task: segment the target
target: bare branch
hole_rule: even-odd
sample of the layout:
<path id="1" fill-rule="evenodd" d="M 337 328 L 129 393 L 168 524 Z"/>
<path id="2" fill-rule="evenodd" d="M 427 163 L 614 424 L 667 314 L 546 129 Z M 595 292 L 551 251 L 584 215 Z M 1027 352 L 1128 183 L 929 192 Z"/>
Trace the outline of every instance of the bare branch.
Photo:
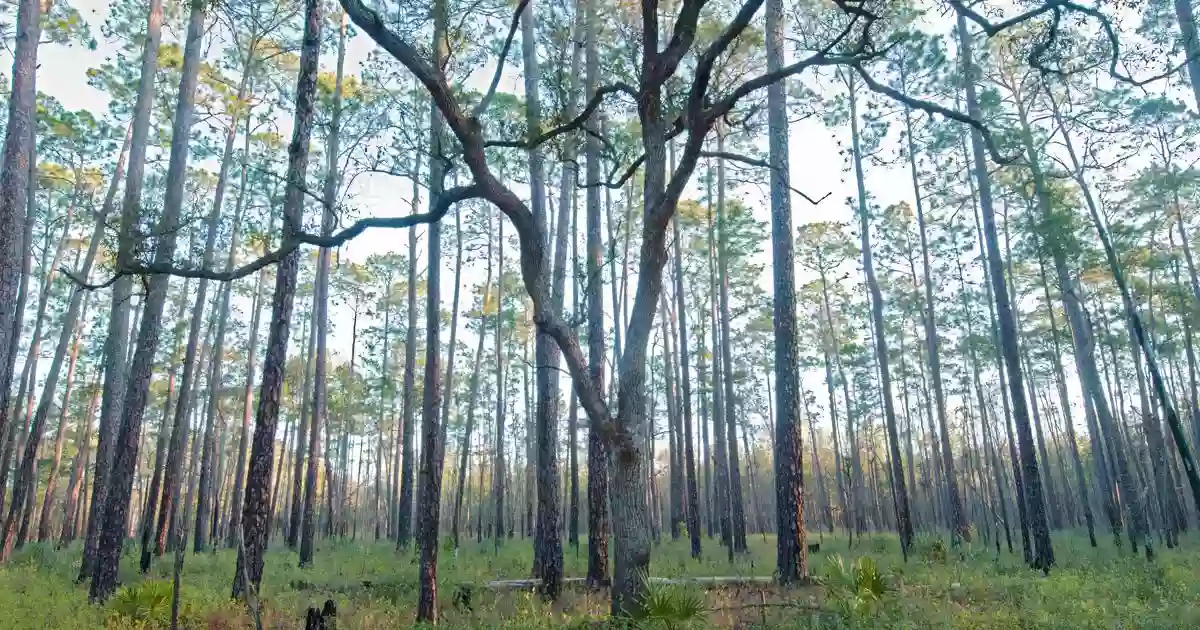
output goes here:
<path id="1" fill-rule="evenodd" d="M 540 146 L 559 136 L 581 128 L 599 107 L 606 97 L 613 94 L 624 93 L 636 99 L 638 94 L 636 89 L 627 84 L 618 82 L 599 88 L 582 110 L 576 117 L 564 124 L 531 138 L 524 140 L 488 140 L 483 143 L 485 148 L 497 147 L 520 148 L 531 150 Z"/>
<path id="2" fill-rule="evenodd" d="M 945 107 L 929 101 L 914 97 L 877 81 L 867 73 L 860 63 L 848 64 L 855 70 L 870 90 L 893 99 L 915 109 L 919 109 L 931 114 L 936 114 L 966 124 L 979 131 L 993 160 L 998 164 L 1004 165 L 1013 163 L 1020 158 L 1020 152 L 1012 156 L 1005 156 L 1000 153 L 990 129 L 981 121 L 959 111 Z"/>
<path id="3" fill-rule="evenodd" d="M 237 280 L 282 260 L 300 246 L 304 244 L 327 248 L 338 247 L 360 235 L 368 229 L 379 228 L 399 229 L 437 222 L 445 216 L 453 205 L 464 200 L 483 196 L 482 188 L 473 184 L 448 189 L 437 200 L 437 204 L 427 213 L 412 214 L 400 217 L 370 217 L 359 220 L 345 229 L 329 236 L 301 233 L 289 237 L 279 248 L 236 268 L 220 271 L 199 267 L 183 267 L 170 264 L 144 263 L 135 261 L 119 265 L 113 276 L 100 283 L 92 284 L 64 268 L 62 273 L 82 288 L 88 290 L 102 289 L 112 285 L 119 277 L 134 275 L 169 275 L 188 278 L 200 278 L 223 282 Z"/>
<path id="4" fill-rule="evenodd" d="M 961 0 L 947 0 L 953 9 L 964 17 L 980 26 L 989 37 L 994 36 L 1007 29 L 1016 26 L 1045 13 L 1049 12 L 1057 6 L 1064 4 L 1061 0 L 1048 0 L 1045 4 L 998 23 L 992 23 L 985 17 L 964 4 Z"/>
<path id="5" fill-rule="evenodd" d="M 707 0 L 684 0 L 672 30 L 672 36 L 666 47 L 658 56 L 655 66 L 655 75 L 647 78 L 647 83 L 654 85 L 660 85 L 673 75 L 684 57 L 694 42 L 700 12 Z M 750 0 L 761 5 L 762 0 Z"/>
<path id="6" fill-rule="evenodd" d="M 967 19 L 979 26 L 987 36 L 992 37 L 1006 30 L 1048 13 L 1053 12 L 1053 17 L 1046 41 L 1034 47 L 1028 60 L 1032 67 L 1045 73 L 1062 75 L 1066 73 L 1044 65 L 1040 58 L 1048 49 L 1052 41 L 1057 36 L 1063 10 L 1078 13 L 1094 19 L 1099 23 L 1109 47 L 1107 70 L 1109 75 L 1119 81 L 1138 88 L 1174 75 L 1187 64 L 1187 60 L 1160 73 L 1140 79 L 1120 70 L 1121 47 L 1119 38 L 1110 18 L 1098 9 L 1067 0 L 1046 0 L 1044 4 L 1002 21 L 994 23 L 959 0 L 947 0 L 953 9 Z"/>
<path id="7" fill-rule="evenodd" d="M 496 68 L 487 91 L 481 100 L 471 112 L 472 117 L 478 118 L 486 111 L 497 89 L 511 46 L 520 23 L 520 17 L 530 0 L 519 0 L 518 4 L 514 10 L 508 32 L 498 58 Z"/>
<path id="8" fill-rule="evenodd" d="M 721 159 L 738 162 L 751 166 L 775 170 L 775 166 L 764 160 L 726 151 L 711 151 L 705 150 L 700 152 L 699 156 L 702 157 Z M 790 185 L 789 182 L 788 186 L 791 191 L 801 196 L 812 205 L 818 205 L 832 194 L 832 191 L 828 191 L 820 197 L 814 200 L 812 197 Z"/>
<path id="9" fill-rule="evenodd" d="M 758 90 L 763 89 L 781 80 L 801 72 L 810 67 L 845 64 L 861 60 L 862 55 L 856 53 L 849 55 L 830 55 L 831 50 L 839 45 L 850 34 L 858 20 L 857 15 L 828 45 L 808 57 L 778 69 L 747 80 L 734 89 L 729 95 L 709 108 L 705 116 L 712 119 L 723 116 L 733 108 L 739 100 Z"/>

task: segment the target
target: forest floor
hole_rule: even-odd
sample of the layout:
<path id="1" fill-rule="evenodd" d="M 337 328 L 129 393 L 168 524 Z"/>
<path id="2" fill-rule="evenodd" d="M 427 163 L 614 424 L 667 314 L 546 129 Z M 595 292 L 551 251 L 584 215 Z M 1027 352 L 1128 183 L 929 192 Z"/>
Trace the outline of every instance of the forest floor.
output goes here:
<path id="1" fill-rule="evenodd" d="M 706 588 L 698 585 L 652 587 L 659 620 L 646 627 L 791 628 L 1200 628 L 1200 541 L 1188 537 L 1178 549 L 1155 548 L 1159 556 L 1153 564 L 1108 544 L 1092 550 L 1085 534 L 1056 534 L 1057 567 L 1046 578 L 1021 563 L 1019 541 L 1016 554 L 1000 554 L 977 543 L 950 550 L 935 538 L 921 537 L 907 563 L 902 559 L 894 535 L 868 536 L 849 549 L 845 537 L 814 534 L 809 539 L 822 545 L 809 559 L 814 585 L 784 591 L 769 585 Z M 268 553 L 260 615 L 265 628 L 300 628 L 307 608 L 335 600 L 341 630 L 410 627 L 417 597 L 416 553 L 398 554 L 384 543 L 327 542 L 319 547 L 314 568 L 299 569 L 296 554 L 277 548 Z M 78 545 L 60 551 L 29 544 L 0 569 L 0 628 L 167 628 L 173 555 L 159 559 L 148 576 L 139 576 L 132 547 L 122 563 L 122 583 L 127 585 L 105 608 L 86 605 L 86 586 L 73 584 L 79 556 Z M 466 543 L 457 553 L 443 552 L 439 568 L 443 628 L 522 628 L 599 627 L 607 611 L 606 593 L 571 587 L 556 604 L 546 604 L 529 591 L 492 591 L 482 586 L 491 580 L 527 578 L 531 561 L 530 543 L 511 539 L 496 554 L 490 541 Z M 187 557 L 182 579 L 182 628 L 246 628 L 254 625 L 244 607 L 228 598 L 236 554 L 224 550 Z M 656 546 L 650 574 L 657 577 L 769 576 L 774 568 L 774 538 L 751 536 L 750 553 L 731 564 L 715 542 L 706 538 L 704 560 L 691 561 L 686 538 Z M 586 541 L 580 551 L 565 550 L 566 576 L 579 578 L 586 573 Z M 464 584 L 473 585 L 470 610 L 453 600 Z"/>

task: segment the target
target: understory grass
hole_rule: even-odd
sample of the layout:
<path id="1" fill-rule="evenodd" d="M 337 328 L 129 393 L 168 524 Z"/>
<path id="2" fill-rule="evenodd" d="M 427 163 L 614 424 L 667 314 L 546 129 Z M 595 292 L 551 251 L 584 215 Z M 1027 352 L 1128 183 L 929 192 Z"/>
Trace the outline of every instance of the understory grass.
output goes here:
<path id="1" fill-rule="evenodd" d="M 705 587 L 652 585 L 651 613 L 639 625 L 652 627 L 889 628 L 1200 628 L 1200 542 L 1188 538 L 1175 550 L 1159 549 L 1154 563 L 1110 544 L 1093 550 L 1083 535 L 1062 533 L 1055 535 L 1056 566 L 1048 577 L 1028 569 L 1017 554 L 1000 553 L 977 542 L 952 549 L 942 538 L 920 536 L 907 563 L 902 558 L 894 535 L 870 535 L 849 546 L 845 537 L 812 534 L 809 539 L 822 547 L 808 556 L 813 584 L 787 590 L 768 585 Z M 410 627 L 414 618 L 417 594 L 416 553 L 399 553 L 386 543 L 327 541 L 318 545 L 314 568 L 298 569 L 296 555 L 277 544 L 267 555 L 260 614 L 265 628 L 300 628 L 306 609 L 332 599 L 337 603 L 339 629 Z M 122 591 L 105 606 L 88 606 L 86 585 L 73 584 L 80 552 L 78 545 L 62 550 L 34 544 L 21 549 L 0 572 L 0 628 L 162 628 L 169 618 L 171 556 L 160 558 L 146 576 L 139 575 L 132 546 L 121 563 Z M 443 548 L 439 565 L 439 586 L 443 628 L 551 628 L 603 626 L 608 610 L 607 593 L 571 587 L 552 605 L 525 591 L 492 592 L 481 587 L 489 580 L 527 578 L 533 556 L 529 541 L 507 540 L 497 552 L 490 541 L 467 541 L 456 553 Z M 182 587 L 182 627 L 228 629 L 254 627 L 246 607 L 228 598 L 236 553 L 222 548 L 214 553 L 187 554 Z M 774 569 L 775 547 L 772 537 L 751 536 L 749 553 L 730 562 L 715 540 L 705 539 L 702 559 L 690 559 L 688 540 L 666 541 L 653 550 L 651 577 L 769 576 Z M 565 549 L 565 575 L 578 578 L 586 574 L 586 539 L 580 550 Z M 469 608 L 454 600 L 464 585 L 472 585 Z"/>

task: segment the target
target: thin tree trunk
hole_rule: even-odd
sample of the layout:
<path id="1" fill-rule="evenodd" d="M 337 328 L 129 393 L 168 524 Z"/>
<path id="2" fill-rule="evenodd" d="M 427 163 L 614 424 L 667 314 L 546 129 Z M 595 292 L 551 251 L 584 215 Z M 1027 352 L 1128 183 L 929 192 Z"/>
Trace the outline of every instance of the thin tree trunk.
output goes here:
<path id="1" fill-rule="evenodd" d="M 68 319 L 71 324 L 70 328 L 74 335 L 64 387 L 64 394 L 59 410 L 59 418 L 55 434 L 54 449 L 49 474 L 40 512 L 37 541 L 41 543 L 48 541 L 51 536 L 51 511 L 61 465 L 62 456 L 66 435 L 66 425 L 73 387 L 82 330 L 82 322 L 72 321 Z M 82 307 L 86 310 L 86 304 Z"/>
<path id="2" fill-rule="evenodd" d="M 270 487 L 275 435 L 285 370 L 285 361 L 297 280 L 300 251 L 294 250 L 281 261 L 276 270 L 276 284 L 267 344 L 264 358 L 262 382 L 258 398 L 258 409 L 246 483 L 242 528 L 238 535 L 239 552 L 232 590 L 233 598 L 244 598 L 248 589 L 253 589 L 251 602 L 256 602 L 263 571 L 265 553 L 270 527 Z M 321 26 L 320 4 L 315 0 L 306 0 L 304 35 L 296 93 L 296 104 L 284 202 L 284 236 L 292 236 L 301 228 L 304 201 L 303 181 L 307 170 L 309 142 L 311 137 Z"/>
<path id="3" fill-rule="evenodd" d="M 941 436 L 940 453 L 944 478 L 951 511 L 950 520 L 953 541 L 970 541 L 970 533 L 958 487 L 953 455 L 948 434 L 948 426 L 945 397 L 942 379 L 934 297 L 924 204 L 918 181 L 916 145 L 913 138 L 910 108 L 906 107 L 904 111 L 910 170 L 914 191 L 918 229 L 921 247 L 924 307 L 922 317 L 924 325 L 927 359 L 929 363 Z"/>
<path id="4" fill-rule="evenodd" d="M 725 218 L 725 189 L 724 160 L 720 158 L 717 162 L 717 218 L 719 237 L 716 243 L 718 253 L 721 339 L 720 349 L 725 402 L 724 415 L 727 425 L 728 483 L 731 507 L 731 521 L 732 551 L 736 553 L 747 552 L 744 507 L 736 433 L 737 400 L 734 393 L 730 325 L 731 316 L 729 300 L 728 251 L 729 234 Z M 723 150 L 723 136 L 718 132 L 718 151 Z"/>
<path id="5" fill-rule="evenodd" d="M 219 419 L 219 399 L 223 384 L 224 339 L 228 323 L 232 286 L 229 282 L 221 288 L 219 312 L 216 336 L 214 341 L 211 372 L 209 376 L 209 392 L 204 429 L 202 460 L 200 464 L 197 496 L 199 501 L 196 512 L 196 524 L 194 538 L 194 550 L 198 553 L 204 550 L 208 543 L 205 531 L 212 506 L 210 499 L 212 480 L 212 460 L 216 449 L 215 426 Z M 232 160 L 238 119 L 235 109 L 226 132 L 225 142 L 209 223 L 209 234 L 204 257 L 206 268 L 211 266 L 215 245 L 215 235 L 219 223 Z M 231 228 L 231 240 L 225 268 L 231 271 L 235 266 L 245 194 L 245 165 L 243 164 L 243 183 Z M 235 102 L 242 103 L 249 85 L 250 54 L 245 63 Z M 201 288 L 198 292 L 196 312 L 202 311 L 201 302 L 206 292 L 206 282 L 201 280 Z M 250 112 L 247 110 L 247 159 L 249 148 L 249 124 Z"/>
<path id="6" fill-rule="evenodd" d="M 314 296 L 314 324 L 316 335 L 316 348 L 312 395 L 312 418 L 309 434 L 307 464 L 304 486 L 299 562 L 301 567 L 310 566 L 315 545 L 316 509 L 316 497 L 318 490 L 318 457 L 321 452 L 322 431 L 327 429 L 328 410 L 326 372 L 328 367 L 327 346 L 331 248 L 321 247 L 319 254 Z M 338 58 L 334 92 L 333 110 L 327 138 L 326 156 L 327 160 L 323 192 L 322 235 L 327 237 L 333 232 L 334 210 L 340 178 L 337 170 L 338 148 L 342 102 L 341 96 L 345 53 L 345 37 L 346 21 L 344 11 L 339 19 Z M 332 479 L 326 474 L 326 493 L 332 495 Z"/>
<path id="7" fill-rule="evenodd" d="M 256 274 L 248 336 L 246 375 L 243 396 L 242 421 L 237 442 L 237 460 L 233 483 L 233 492 L 230 504 L 230 516 L 226 546 L 236 549 L 242 525 L 242 507 L 245 485 L 246 466 L 250 437 L 250 423 L 254 401 L 253 382 L 257 358 L 261 315 L 266 302 L 265 287 L 266 271 Z M 250 129 L 251 117 L 247 115 L 241 171 L 241 181 L 239 186 L 238 213 L 243 210 L 246 195 L 251 134 Z M 270 216 L 261 254 L 265 256 L 270 247 L 270 242 L 275 229 L 275 214 L 272 208 L 267 210 Z"/>
<path id="8" fill-rule="evenodd" d="M 107 367 L 104 371 L 104 409 L 101 413 L 100 436 L 97 447 L 97 464 L 93 479 L 93 492 L 92 505 L 106 497 L 107 457 L 111 452 L 110 430 L 104 420 L 119 415 L 119 408 L 111 408 L 113 403 L 119 406 L 119 395 L 111 394 L 123 386 L 124 363 L 109 361 L 124 354 L 125 339 L 123 326 L 127 325 L 129 305 L 127 301 L 131 281 L 127 278 L 118 278 L 112 289 L 112 305 L 103 352 L 103 357 Z M 115 206 L 116 194 L 124 173 L 127 159 L 132 163 L 133 157 L 132 140 L 137 115 L 128 127 L 100 213 L 104 217 L 111 217 Z M 96 519 L 86 518 L 84 550 L 77 582 L 81 582 L 90 577 L 99 533 L 95 529 Z M 0 382 L 0 413 L 6 413 L 8 385 Z M 140 174 L 138 183 L 136 187 L 140 196 Z M 130 193 L 130 186 L 126 185 L 126 193 Z M 5 432 L 0 425 L 0 437 Z M 80 509 L 86 516 L 88 510 Z M 140 159 L 145 160 L 143 150 Z M 97 490 L 103 486 L 104 491 Z"/>
<path id="9" fill-rule="evenodd" d="M 57 547 L 61 549 L 74 541 L 78 530 L 77 523 L 79 514 L 84 512 L 80 503 L 81 492 L 85 482 L 84 478 L 90 451 L 91 430 L 100 399 L 100 384 L 102 376 L 98 372 L 88 391 L 92 392 L 91 401 L 79 423 L 75 438 L 76 454 L 73 459 L 69 482 L 64 500 L 61 533 Z"/>
<path id="10" fill-rule="evenodd" d="M 800 417 L 800 400 L 803 395 L 799 380 L 799 359 L 795 293 L 794 234 L 790 200 L 786 83 L 781 81 L 768 86 L 768 142 L 771 167 L 770 180 L 773 287 L 772 312 L 775 374 L 774 463 L 777 547 L 776 576 L 784 584 L 806 579 L 807 571 L 802 439 Z M 783 0 L 768 0 L 766 8 L 766 43 L 768 72 L 777 71 L 785 64 Z M 693 536 L 693 557 L 699 556 L 698 538 Z M 677 266 L 677 286 L 682 292 L 682 277 Z M 690 483 L 688 496 L 694 502 L 694 483 Z M 689 423 L 688 449 L 690 474 L 691 439 Z M 676 243 L 680 239 L 676 225 Z M 809 437 L 815 445 L 815 434 Z M 814 464 L 819 469 L 819 459 Z"/>
<path id="11" fill-rule="evenodd" d="M 22 0 L 17 7 L 11 88 L 2 159 L 0 163 L 0 304 L 6 305 L 0 312 L 0 439 L 24 429 L 11 422 L 16 410 L 10 410 L 9 401 L 16 354 L 22 328 L 21 323 L 28 281 L 27 252 L 32 252 L 31 233 L 33 216 L 28 207 L 32 202 L 32 187 L 36 186 L 36 159 L 37 97 L 36 93 L 37 53 L 41 33 L 42 5 L 38 0 Z M 4 479 L 0 479 L 0 511 L 3 507 Z M 7 471 L 8 461 L 0 460 L 0 471 Z M 13 504 L 19 500 L 14 495 Z"/>
<path id="12" fill-rule="evenodd" d="M 726 424 L 724 419 L 725 411 L 722 377 L 721 343 L 720 339 L 721 331 L 718 320 L 719 296 L 717 285 L 717 270 L 716 257 L 713 251 L 717 243 L 715 223 L 713 217 L 713 203 L 714 199 L 710 189 L 708 220 L 709 244 L 708 252 L 710 311 L 711 327 L 713 340 L 711 345 L 713 358 L 712 371 L 712 423 L 716 454 L 715 452 L 717 474 L 716 487 L 717 518 L 722 544 L 731 555 L 733 550 L 730 507 L 731 503 L 729 485 Z"/>
<path id="13" fill-rule="evenodd" d="M 487 275 L 480 294 L 480 325 L 477 334 L 477 341 L 469 386 L 466 416 L 462 439 L 460 444 L 457 483 L 451 525 L 455 550 L 459 545 L 459 528 L 470 450 L 471 438 L 474 431 L 476 406 L 478 395 L 483 351 L 486 337 L 486 308 L 492 280 L 492 269 L 489 239 L 489 253 L 487 257 Z M 489 213 L 489 235 L 491 223 Z"/>
<path id="14" fill-rule="evenodd" d="M 413 441 L 415 432 L 414 415 L 417 316 L 416 311 L 417 257 L 417 239 L 415 230 L 410 229 L 408 244 L 407 313 L 407 327 L 405 345 L 405 363 L 403 381 L 403 427 L 402 431 L 399 503 L 397 510 L 397 549 L 406 549 L 411 542 L 414 483 L 414 464 Z M 415 154 L 412 176 L 413 183 L 412 213 L 416 214 L 419 203 L 419 181 L 421 166 L 421 151 Z"/>
<path id="15" fill-rule="evenodd" d="M 437 624 L 437 574 L 439 514 L 443 466 L 439 406 L 442 402 L 440 355 L 441 295 L 440 291 L 441 259 L 441 222 L 430 223 L 428 230 L 428 261 L 426 319 L 426 347 L 422 410 L 422 442 L 420 471 L 421 479 L 418 506 L 421 516 L 418 520 L 417 543 L 420 551 L 417 623 Z M 446 0 L 435 0 L 433 6 L 433 63 L 440 68 L 448 54 Z M 439 203 L 443 192 L 445 173 L 439 160 L 431 160 L 429 174 L 430 208 Z M 430 105 L 430 155 L 441 155 L 444 130 L 436 105 Z"/>
<path id="16" fill-rule="evenodd" d="M 587 273 L 586 296 L 588 359 L 589 376 L 601 399 L 605 399 L 605 364 L 604 311 L 601 274 L 603 263 L 599 187 L 594 185 L 601 178 L 600 147 L 598 138 L 588 133 L 585 140 L 586 162 L 586 180 L 589 185 L 586 192 L 586 267 Z M 588 429 L 587 460 L 588 548 L 587 583 L 593 587 L 609 585 L 609 536 L 610 528 L 609 497 L 609 446 L 596 426 L 591 424 Z M 599 52 L 597 48 L 600 26 L 596 0 L 585 0 L 585 95 L 590 101 L 599 87 Z M 616 295 L 616 267 L 612 269 L 614 333 L 619 340 L 621 326 Z M 606 204 L 610 241 L 616 243 L 612 236 L 611 205 Z"/>
<path id="17" fill-rule="evenodd" d="M 176 380 L 179 358 L 180 336 L 178 326 L 170 356 L 170 365 L 167 378 L 167 388 L 160 417 L 150 483 L 142 513 L 140 569 L 142 573 L 146 573 L 150 567 L 152 559 L 152 544 L 155 531 L 155 517 L 160 496 L 162 492 L 162 478 L 168 443 L 171 433 L 168 423 L 171 408 L 176 399 Z M 186 308 L 186 297 L 190 283 L 185 281 L 185 291 L 181 292 L 175 308 L 175 319 L 181 319 Z"/>
<path id="18" fill-rule="evenodd" d="M 907 559 L 913 536 L 913 532 L 893 401 L 883 309 L 883 295 L 875 276 L 870 234 L 870 223 L 868 211 L 859 134 L 856 93 L 852 74 L 849 83 L 849 96 L 854 164 L 858 189 L 859 228 L 864 272 L 870 296 L 876 360 L 878 365 L 884 412 L 888 438 L 892 494 L 903 556 Z M 943 410 L 941 416 L 942 452 L 945 481 L 950 496 L 953 521 L 959 537 L 970 540 L 954 474 L 953 461 L 949 448 L 949 436 Z M 945 406 L 941 396 L 940 370 L 937 358 L 936 333 L 931 321 L 933 316 L 926 258 L 926 296 L 928 309 L 926 327 L 931 367 L 934 373 L 934 389 L 940 406 Z M 922 228 L 922 241 L 924 244 L 924 232 Z"/>
<path id="19" fill-rule="evenodd" d="M 987 247 L 987 260 L 998 315 L 1001 345 L 1007 370 L 1022 465 L 1024 482 L 1035 549 L 1032 567 L 1048 572 L 1054 561 L 1039 471 L 1034 451 L 1032 433 L 1030 429 L 1012 309 L 1002 267 L 998 238 L 996 232 L 990 180 L 987 169 L 983 137 L 978 129 L 972 129 L 971 136 L 975 180 L 978 187 L 984 234 Z M 971 41 L 964 18 L 959 14 L 957 24 L 962 61 L 970 79 L 965 82 L 968 114 L 978 120 L 980 107 L 976 95 L 975 79 L 977 71 L 971 57 Z"/>
<path id="20" fill-rule="evenodd" d="M 140 435 L 153 364 L 161 333 L 163 308 L 169 284 L 169 276 L 158 275 L 150 278 L 139 329 L 137 348 L 130 366 L 123 406 L 122 420 L 117 437 L 109 493 L 102 512 L 104 517 L 89 596 L 92 601 L 103 601 L 114 592 L 129 508 L 134 474 L 138 459 Z M 174 256 L 179 219 L 183 203 L 190 135 L 202 48 L 206 5 L 198 4 L 191 7 L 173 127 L 170 155 L 162 213 L 155 232 L 164 235 L 155 249 L 154 263 L 169 266 Z M 148 64 L 149 71 L 152 75 L 156 65 Z M 147 52 L 152 62 L 156 56 Z"/>

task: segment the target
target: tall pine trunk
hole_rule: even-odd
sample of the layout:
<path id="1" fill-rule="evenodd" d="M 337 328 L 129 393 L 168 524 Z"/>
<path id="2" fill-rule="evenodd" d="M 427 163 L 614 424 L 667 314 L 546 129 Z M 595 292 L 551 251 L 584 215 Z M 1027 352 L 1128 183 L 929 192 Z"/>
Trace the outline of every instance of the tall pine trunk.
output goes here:
<path id="1" fill-rule="evenodd" d="M 807 578 L 806 537 L 803 468 L 803 446 L 801 437 L 799 363 L 795 287 L 794 234 L 790 200 L 786 83 L 781 81 L 768 86 L 768 144 L 770 165 L 771 248 L 773 281 L 772 320 L 773 325 L 775 393 L 774 462 L 777 546 L 776 575 L 781 584 L 795 582 Z M 766 40 L 768 72 L 776 71 L 785 64 L 783 0 L 768 0 L 766 10 Z M 699 554 L 698 539 L 693 538 L 693 557 Z M 690 429 L 688 445 L 690 461 Z M 682 287 L 680 276 L 676 282 Z"/>
<path id="2" fill-rule="evenodd" d="M 232 590 L 232 597 L 243 598 L 251 588 L 252 602 L 256 602 L 263 571 L 265 553 L 270 527 L 270 485 L 274 456 L 274 442 L 282 391 L 289 333 L 297 281 L 300 251 L 295 249 L 281 261 L 276 270 L 276 283 L 258 403 L 256 422 L 245 489 L 242 530 L 239 534 L 239 550 Z M 320 4 L 315 0 L 306 0 L 304 37 L 301 51 L 292 139 L 290 144 L 284 207 L 284 239 L 293 236 L 302 224 L 305 179 L 312 128 L 321 28 Z"/>
<path id="3" fill-rule="evenodd" d="M 853 75 L 849 77 L 850 122 L 852 133 L 853 159 L 857 183 L 859 227 L 864 273 L 870 297 L 871 315 L 875 347 L 887 433 L 891 468 L 890 472 L 894 505 L 902 552 L 906 559 L 912 542 L 913 532 L 893 401 L 885 325 L 883 314 L 883 295 L 875 275 L 870 233 L 870 223 L 862 160 L 856 94 Z M 965 528 L 965 517 L 957 491 L 957 483 L 953 476 L 953 463 L 949 453 L 949 436 L 943 413 L 941 426 L 945 481 L 951 495 L 952 511 L 959 536 Z M 936 346 L 930 346 L 931 365 L 936 366 Z M 935 392 L 940 393 L 940 372 L 935 372 Z M 927 325 L 927 335 L 932 333 Z"/>
<path id="4" fill-rule="evenodd" d="M 313 381 L 311 423 L 309 434 L 307 465 L 305 477 L 299 557 L 300 567 L 311 566 L 315 544 L 316 526 L 316 497 L 318 490 L 318 457 L 321 452 L 322 431 L 327 427 L 328 405 L 326 374 L 328 366 L 327 347 L 331 249 L 323 246 L 319 252 L 314 298 L 314 324 L 316 335 L 316 349 Z M 338 163 L 340 124 L 342 109 L 342 86 L 344 69 L 346 20 L 343 12 L 339 21 L 338 52 L 332 115 L 327 137 L 325 153 L 327 159 L 323 191 L 322 236 L 329 237 L 333 229 L 336 198 L 339 185 Z M 327 474 L 325 479 L 326 493 L 332 495 L 332 478 Z"/>
<path id="5" fill-rule="evenodd" d="M 28 229 L 32 225 L 27 206 L 31 204 L 31 175 L 37 171 L 34 150 L 37 120 L 36 89 L 37 53 L 41 32 L 41 2 L 37 0 L 21 0 L 17 7 L 15 46 L 13 52 L 12 80 L 3 150 L 0 160 L 0 303 L 6 306 L 0 310 L 0 440 L 23 429 L 12 422 L 15 411 L 10 408 L 9 402 L 16 352 L 21 332 L 21 310 L 25 301 L 24 288 L 28 274 L 23 268 L 32 249 Z M 0 478 L 0 510 L 3 506 L 4 480 Z M 7 470 L 8 462 L 0 459 L 0 469 Z M 14 496 L 12 501 L 15 505 L 20 500 Z"/>
<path id="6" fill-rule="evenodd" d="M 115 453 L 110 482 L 111 487 L 103 509 L 103 520 L 89 597 L 95 601 L 103 601 L 115 591 L 123 538 L 125 534 L 135 470 L 138 462 L 139 440 L 155 355 L 161 334 L 163 309 L 169 284 L 169 275 L 158 275 L 150 278 L 138 332 L 138 344 L 131 363 L 124 397 L 122 419 L 115 444 Z M 173 123 L 172 138 L 162 213 L 154 232 L 163 235 L 155 250 L 154 263 L 168 266 L 173 260 L 186 180 L 189 142 L 202 49 L 205 17 L 204 4 L 194 4 L 189 17 L 178 96 Z"/>
<path id="7" fill-rule="evenodd" d="M 601 215 L 599 182 L 601 177 L 600 143 L 594 135 L 588 134 L 585 140 L 586 164 L 586 262 L 587 280 L 585 288 L 589 376 L 601 399 L 605 399 L 605 358 L 603 284 L 601 275 L 604 262 L 600 229 Z M 609 495 L 609 446 L 594 424 L 588 427 L 587 458 L 588 554 L 586 582 L 594 588 L 609 584 L 609 534 L 610 530 Z M 600 26 L 596 0 L 583 0 L 585 5 L 585 95 L 590 100 L 597 91 L 599 82 L 599 52 L 597 48 Z M 614 330 L 619 331 L 622 323 L 614 300 Z M 616 280 L 614 267 L 612 285 L 615 297 Z"/>
<path id="8" fill-rule="evenodd" d="M 1012 308 L 1005 279 L 995 222 L 990 177 L 987 167 L 983 136 L 979 130 L 972 128 L 971 137 L 974 176 L 978 189 L 990 282 L 992 286 L 999 326 L 999 338 L 1007 374 L 1020 453 L 1021 468 L 1034 546 L 1033 567 L 1048 572 L 1054 563 L 1054 558 L 1046 515 L 1046 509 L 1029 421 Z M 980 109 L 975 86 L 977 71 L 971 56 L 971 39 L 964 18 L 960 15 L 956 21 L 963 65 L 967 78 L 965 82 L 968 114 L 975 119 L 980 119 Z"/>

